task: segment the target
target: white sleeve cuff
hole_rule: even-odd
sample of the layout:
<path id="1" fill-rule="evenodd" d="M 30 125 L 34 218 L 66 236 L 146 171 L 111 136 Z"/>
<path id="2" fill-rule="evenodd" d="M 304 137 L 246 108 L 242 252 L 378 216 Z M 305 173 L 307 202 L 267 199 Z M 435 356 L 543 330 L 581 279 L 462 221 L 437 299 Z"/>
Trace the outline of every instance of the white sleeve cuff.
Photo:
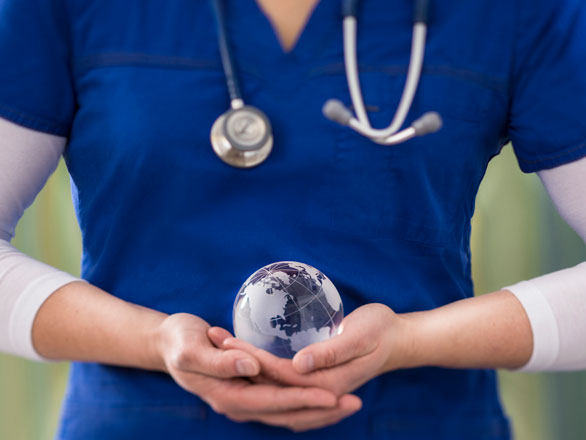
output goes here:
<path id="1" fill-rule="evenodd" d="M 547 370 L 556 362 L 560 348 L 560 342 L 559 331 L 556 317 L 547 299 L 536 285 L 530 281 L 524 281 L 517 284 L 504 288 L 514 294 L 521 303 L 527 314 L 530 322 L 533 335 L 533 352 L 531 357 L 527 364 L 516 371 L 532 372 Z"/>
<path id="2" fill-rule="evenodd" d="M 75 281 L 83 281 L 78 278 L 34 259 L 22 253 L 6 241 L 0 240 L 0 352 L 4 352 L 33 360 L 48 361 L 37 353 L 32 343 L 32 331 L 35 318 L 40 308 L 50 295 L 63 286 Z"/>
<path id="3" fill-rule="evenodd" d="M 35 279 L 20 294 L 10 315 L 9 322 L 9 332 L 10 344 L 14 353 L 32 360 L 43 361 L 51 361 L 38 354 L 33 345 L 32 336 L 32 331 L 34 320 L 39 310 L 48 297 L 61 287 L 72 282 L 81 280 L 67 273 L 55 270 L 55 271 Z"/>

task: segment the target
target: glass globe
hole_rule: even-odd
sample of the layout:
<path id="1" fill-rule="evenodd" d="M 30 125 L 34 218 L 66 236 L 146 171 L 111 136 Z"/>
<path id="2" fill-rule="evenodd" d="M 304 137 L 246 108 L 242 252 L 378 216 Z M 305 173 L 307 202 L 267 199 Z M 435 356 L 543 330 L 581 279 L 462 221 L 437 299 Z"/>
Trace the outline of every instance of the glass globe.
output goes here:
<path id="1" fill-rule="evenodd" d="M 233 310 L 233 321 L 235 336 L 280 357 L 291 358 L 300 350 L 310 344 L 326 340 L 337 334 L 339 326 L 343 318 L 343 305 L 339 294 L 335 286 L 322 272 L 307 264 L 289 261 L 284 261 L 268 265 L 256 271 L 245 281 L 237 295 Z"/>

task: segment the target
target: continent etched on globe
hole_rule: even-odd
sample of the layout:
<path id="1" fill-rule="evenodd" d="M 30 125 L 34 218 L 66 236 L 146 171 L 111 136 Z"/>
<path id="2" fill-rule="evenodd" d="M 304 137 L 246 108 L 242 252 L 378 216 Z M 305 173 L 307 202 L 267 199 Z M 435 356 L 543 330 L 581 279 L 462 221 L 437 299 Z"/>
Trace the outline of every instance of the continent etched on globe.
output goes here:
<path id="1" fill-rule="evenodd" d="M 236 297 L 233 310 L 233 320 L 235 336 L 280 357 L 291 358 L 300 350 L 310 344 L 326 340 L 337 334 L 343 315 L 343 305 L 339 294 L 333 283 L 319 270 L 307 264 L 290 261 L 284 261 L 268 265 L 256 271 L 245 281 Z"/>

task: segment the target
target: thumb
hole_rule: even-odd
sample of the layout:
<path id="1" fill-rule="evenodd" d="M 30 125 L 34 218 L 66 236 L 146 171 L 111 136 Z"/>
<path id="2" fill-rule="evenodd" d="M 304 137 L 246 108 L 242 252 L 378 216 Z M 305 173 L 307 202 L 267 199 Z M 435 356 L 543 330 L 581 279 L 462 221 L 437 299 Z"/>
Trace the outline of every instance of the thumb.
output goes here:
<path id="1" fill-rule="evenodd" d="M 358 357 L 365 356 L 374 350 L 377 345 L 368 339 L 366 334 L 354 326 L 351 330 L 347 328 L 341 333 L 328 340 L 309 345 L 297 353 L 293 359 L 293 366 L 298 373 L 304 374 L 318 369 L 332 367 L 340 365 Z"/>

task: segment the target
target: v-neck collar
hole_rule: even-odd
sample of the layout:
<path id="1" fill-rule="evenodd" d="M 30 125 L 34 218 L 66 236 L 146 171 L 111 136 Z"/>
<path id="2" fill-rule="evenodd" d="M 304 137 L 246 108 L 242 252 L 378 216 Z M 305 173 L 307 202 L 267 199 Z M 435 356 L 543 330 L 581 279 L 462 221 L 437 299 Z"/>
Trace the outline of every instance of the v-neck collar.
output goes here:
<path id="1" fill-rule="evenodd" d="M 259 0 L 252 0 L 254 2 L 270 24 L 277 41 L 282 50 L 283 54 L 287 54 L 293 52 L 295 49 L 313 16 L 322 1 L 318 0 L 313 3 L 310 10 L 308 10 L 301 27 L 296 30 L 296 34 L 294 36 L 293 44 L 289 47 L 285 47 L 283 44 L 282 37 L 279 32 L 279 30 L 272 17 L 263 7 L 259 2 Z"/>
<path id="2" fill-rule="evenodd" d="M 239 30 L 241 35 L 245 42 L 241 40 L 237 45 L 242 47 L 249 57 L 251 53 L 258 52 L 267 62 L 295 62 L 306 61 L 316 56 L 318 52 L 323 49 L 324 40 L 332 35 L 332 27 L 339 26 L 341 30 L 342 23 L 340 0 L 320 0 L 311 13 L 293 48 L 288 51 L 284 51 L 277 34 L 269 18 L 254 0 L 231 0 L 230 5 L 238 14 L 232 14 L 232 24 L 235 30 Z M 254 31 L 251 31 L 251 26 L 254 26 Z"/>

